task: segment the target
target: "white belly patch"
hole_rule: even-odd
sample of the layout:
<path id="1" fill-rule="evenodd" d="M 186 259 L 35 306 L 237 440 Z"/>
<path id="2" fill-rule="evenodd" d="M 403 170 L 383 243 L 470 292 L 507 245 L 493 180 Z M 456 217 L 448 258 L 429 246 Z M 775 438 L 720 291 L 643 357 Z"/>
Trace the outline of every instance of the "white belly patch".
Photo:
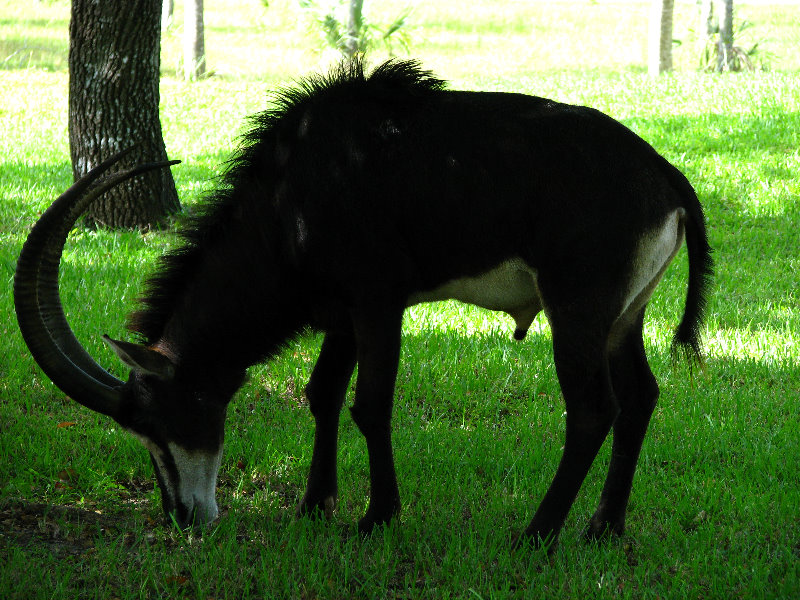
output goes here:
<path id="1" fill-rule="evenodd" d="M 543 307 L 537 283 L 537 272 L 519 258 L 513 258 L 478 276 L 460 278 L 451 280 L 435 289 L 413 294 L 408 301 L 409 306 L 419 303 L 453 299 L 485 308 L 491 310 L 507 312 L 516 321 L 515 339 L 520 340 L 524 338 L 534 318 Z"/>

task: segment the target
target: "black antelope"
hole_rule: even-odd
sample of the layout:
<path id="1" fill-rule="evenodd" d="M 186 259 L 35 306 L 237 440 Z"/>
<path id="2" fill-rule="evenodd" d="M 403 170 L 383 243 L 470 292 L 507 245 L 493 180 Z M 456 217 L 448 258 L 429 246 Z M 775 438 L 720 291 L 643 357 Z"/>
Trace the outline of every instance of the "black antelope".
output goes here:
<path id="1" fill-rule="evenodd" d="M 140 343 L 106 340 L 131 371 L 126 383 L 110 375 L 82 349 L 65 319 L 58 295 L 58 265 L 67 233 L 88 205 L 108 188 L 135 174 L 172 163 L 144 165 L 100 179 L 121 157 L 100 164 L 57 199 L 33 227 L 18 261 L 14 292 L 19 326 L 37 363 L 59 388 L 80 404 L 109 416 L 137 437 L 150 452 L 166 512 L 181 526 L 207 524 L 219 515 L 214 492 L 222 453 L 226 407 L 252 364 L 272 358 L 281 345 L 310 328 L 325 335 L 306 393 L 316 427 L 308 484 L 297 514 L 330 513 L 337 500 L 337 438 L 339 415 L 355 365 L 359 365 L 351 416 L 365 437 L 369 460 L 370 502 L 358 528 L 365 533 L 393 518 L 402 509 L 392 454 L 390 424 L 404 309 L 412 304 L 451 298 L 509 314 L 516 323 L 514 337 L 522 340 L 536 314 L 543 310 L 551 326 L 556 369 L 566 405 L 566 438 L 555 477 L 520 539 L 554 542 L 601 444 L 613 428 L 613 450 L 605 485 L 586 534 L 592 538 L 622 533 L 635 467 L 659 390 L 646 358 L 642 336 L 645 309 L 652 292 L 685 240 L 689 264 L 685 310 L 672 342 L 693 360 L 700 360 L 700 330 L 712 265 L 701 206 L 688 180 L 648 144 L 612 118 L 592 109 L 519 94 L 452 91 L 413 61 L 389 61 L 366 75 L 360 62 L 346 63 L 329 75 L 309 79 L 279 94 L 274 107 L 254 117 L 253 126 L 204 212 L 183 234 L 183 247 L 164 257 L 129 325 Z"/>

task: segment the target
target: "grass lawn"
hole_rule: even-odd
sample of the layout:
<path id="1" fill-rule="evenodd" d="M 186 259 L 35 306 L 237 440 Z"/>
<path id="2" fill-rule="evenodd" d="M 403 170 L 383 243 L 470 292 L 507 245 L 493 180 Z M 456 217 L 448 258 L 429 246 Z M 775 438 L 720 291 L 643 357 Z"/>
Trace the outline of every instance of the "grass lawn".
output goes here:
<path id="1" fill-rule="evenodd" d="M 599 496 L 611 445 L 603 446 L 552 554 L 510 551 L 509 538 L 527 524 L 556 469 L 564 433 L 563 404 L 552 364 L 549 328 L 540 315 L 524 343 L 513 342 L 510 319 L 455 302 L 427 305 L 408 310 L 392 428 L 404 513 L 390 527 L 365 540 L 355 535 L 355 523 L 367 506 L 366 444 L 347 414 L 341 419 L 340 506 L 328 523 L 292 518 L 309 467 L 313 425 L 302 391 L 319 349 L 320 337 L 298 339 L 273 363 L 255 367 L 230 406 L 218 493 L 222 517 L 202 539 L 162 526 L 159 493 L 144 448 L 112 422 L 67 400 L 38 369 L 21 340 L 13 313 L 11 286 L 16 258 L 31 224 L 71 180 L 67 132 L 67 1 L 0 1 L 0 335 L 4 341 L 0 358 L 0 598 L 580 598 L 800 598 L 800 326 L 800 4 L 737 4 L 737 15 L 754 23 L 747 35 L 761 43 L 767 71 L 717 76 L 695 71 L 694 3 L 678 3 L 675 28 L 677 72 L 654 81 L 644 74 L 648 3 L 480 1 L 419 3 L 408 25 L 413 55 L 457 88 L 517 91 L 593 106 L 624 122 L 680 168 L 694 184 L 705 208 L 718 271 L 706 329 L 707 368 L 690 379 L 686 365 L 671 365 L 667 345 L 683 306 L 687 264 L 683 250 L 653 297 L 646 321 L 646 344 L 662 393 L 636 474 L 626 536 L 603 546 L 586 545 L 579 535 Z M 184 206 L 191 207 L 211 187 L 243 126 L 243 116 L 263 108 L 269 90 L 317 68 L 326 59 L 293 3 L 221 0 L 206 5 L 206 43 L 214 76 L 192 85 L 178 80 L 180 26 L 167 33 L 163 42 L 162 123 L 169 155 L 185 161 L 173 170 Z M 75 230 L 64 252 L 61 292 L 69 320 L 88 350 L 120 377 L 126 375 L 100 340 L 103 333 L 124 338 L 124 321 L 154 260 L 175 242 L 173 234 Z M 405 4 L 367 2 L 367 17 L 377 24 L 389 22 Z"/>

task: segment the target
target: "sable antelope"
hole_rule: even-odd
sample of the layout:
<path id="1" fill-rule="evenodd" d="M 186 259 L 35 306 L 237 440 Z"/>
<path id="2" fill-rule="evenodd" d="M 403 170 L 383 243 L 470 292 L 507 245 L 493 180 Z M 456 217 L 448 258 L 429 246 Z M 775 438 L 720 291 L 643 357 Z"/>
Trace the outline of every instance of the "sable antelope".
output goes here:
<path id="1" fill-rule="evenodd" d="M 703 212 L 691 185 L 679 171 L 630 130 L 596 110 L 520 94 L 452 91 L 413 61 L 389 61 L 367 74 L 358 60 L 280 92 L 273 107 L 253 118 L 253 125 L 204 212 L 183 234 L 183 247 L 165 256 L 129 326 L 141 343 L 105 340 L 132 370 L 126 383 L 108 374 L 76 342 L 59 302 L 57 274 L 66 234 L 87 206 L 107 189 L 136 174 L 173 163 L 147 164 L 100 180 L 120 159 L 119 155 L 95 168 L 57 199 L 34 226 L 21 253 L 15 279 L 15 304 L 21 331 L 37 363 L 58 387 L 80 404 L 109 416 L 139 438 L 150 452 L 166 509 L 180 526 L 208 523 L 218 515 L 215 494 L 227 405 L 251 364 L 271 358 L 284 343 L 311 327 L 325 335 L 306 393 L 316 427 L 308 484 L 297 514 L 331 512 L 337 499 L 336 453 L 339 415 L 355 365 L 359 367 L 351 416 L 367 441 L 371 501 L 358 526 L 363 533 L 389 521 L 402 507 L 392 457 L 390 418 L 401 343 L 401 319 L 406 306 L 449 297 L 510 314 L 516 322 L 515 338 L 522 340 L 537 312 L 544 311 L 552 330 L 555 366 L 566 406 L 566 440 L 556 475 L 523 535 L 537 542 L 555 540 L 602 442 L 613 428 L 613 451 L 604 490 L 588 528 L 590 538 L 622 533 L 637 457 L 660 390 L 647 362 L 642 337 L 644 311 L 652 292 L 685 239 L 689 266 L 685 310 L 672 342 L 693 360 L 700 360 L 700 330 L 712 265 Z"/>

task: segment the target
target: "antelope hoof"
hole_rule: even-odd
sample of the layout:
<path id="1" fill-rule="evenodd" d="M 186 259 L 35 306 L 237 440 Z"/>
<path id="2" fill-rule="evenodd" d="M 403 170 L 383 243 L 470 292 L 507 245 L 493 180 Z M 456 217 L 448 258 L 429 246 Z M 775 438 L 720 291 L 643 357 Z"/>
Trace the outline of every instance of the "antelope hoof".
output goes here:
<path id="1" fill-rule="evenodd" d="M 604 542 L 614 537 L 620 537 L 624 534 L 625 526 L 624 521 L 620 522 L 612 522 L 602 518 L 597 515 L 593 515 L 589 521 L 583 535 L 585 540 L 591 542 Z"/>
<path id="2" fill-rule="evenodd" d="M 358 523 L 358 531 L 361 536 L 369 536 L 375 529 L 387 525 L 399 512 L 399 510 L 390 511 L 386 514 L 380 515 L 376 514 L 377 511 L 369 509 L 366 514 Z"/>
<path id="3" fill-rule="evenodd" d="M 296 518 L 308 517 L 312 519 L 322 517 L 328 519 L 332 518 L 337 505 L 337 499 L 335 495 L 329 495 L 319 500 L 312 501 L 305 498 L 301 501 L 296 510 Z"/>

